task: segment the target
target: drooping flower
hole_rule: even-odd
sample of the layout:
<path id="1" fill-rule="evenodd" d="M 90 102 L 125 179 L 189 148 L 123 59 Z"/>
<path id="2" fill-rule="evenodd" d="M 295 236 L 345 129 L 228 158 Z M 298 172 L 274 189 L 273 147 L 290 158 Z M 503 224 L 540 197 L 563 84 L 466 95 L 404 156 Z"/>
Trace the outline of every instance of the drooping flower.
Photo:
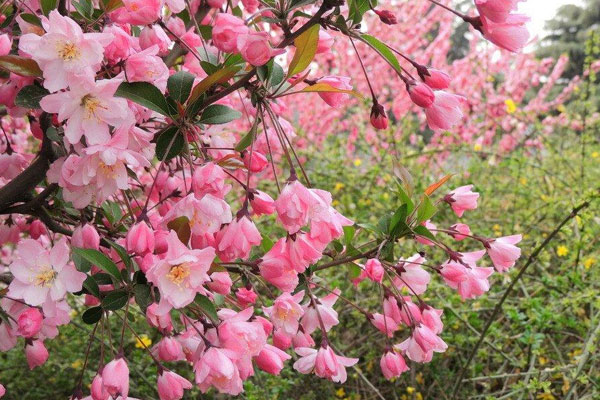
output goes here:
<path id="1" fill-rule="evenodd" d="M 477 208 L 477 201 L 479 197 L 479 193 L 472 191 L 473 185 L 465 185 L 457 188 L 453 190 L 444 197 L 444 201 L 446 201 L 452 208 L 458 217 L 462 217 L 463 213 L 468 210 L 473 210 Z"/>
<path id="2" fill-rule="evenodd" d="M 35 340 L 26 343 L 25 349 L 25 353 L 28 365 L 31 370 L 37 367 L 42 365 L 48 360 L 49 354 L 42 340 Z"/>
<path id="3" fill-rule="evenodd" d="M 257 365 L 261 370 L 265 371 L 270 374 L 275 375 L 279 375 L 284 366 L 284 361 L 288 360 L 292 357 L 285 352 L 274 346 L 269 344 L 266 344 L 261 352 L 254 359 Z"/>
<path id="4" fill-rule="evenodd" d="M 426 108 L 425 112 L 430 129 L 435 130 L 447 130 L 459 122 L 463 115 L 461 109 L 462 97 L 457 95 L 448 93 L 440 90 L 435 92 L 435 99 L 432 105 Z"/>
<path id="5" fill-rule="evenodd" d="M 162 371 L 159 375 L 157 381 L 157 387 L 160 399 L 161 400 L 177 400 L 182 399 L 185 389 L 192 389 L 192 383 L 179 375 L 171 371 Z"/>
<path id="6" fill-rule="evenodd" d="M 350 96 L 348 93 L 340 92 L 319 92 L 319 96 L 330 106 L 336 108 L 340 107 L 349 100 Z M 319 79 L 318 83 L 326 84 L 337 89 L 346 90 L 353 90 L 352 85 L 350 85 L 350 77 L 332 76 L 326 76 L 320 79 Z"/>
<path id="7" fill-rule="evenodd" d="M 127 398 L 129 391 L 129 369 L 126 360 L 122 357 L 114 359 L 104 366 L 102 373 L 102 384 L 105 390 L 113 397 L 122 396 L 123 398 Z"/>
<path id="8" fill-rule="evenodd" d="M 460 253 L 461 261 L 450 260 L 441 265 L 440 273 L 448 285 L 454 289 L 457 289 L 463 299 L 474 298 L 481 295 L 489 290 L 489 283 L 488 278 L 493 272 L 493 268 L 485 267 L 478 267 L 475 263 L 485 254 L 485 250 L 466 253 Z"/>
<path id="9" fill-rule="evenodd" d="M 521 241 L 523 235 L 513 235 L 511 236 L 501 237 L 484 242 L 488 254 L 492 260 L 494 266 L 498 272 L 504 272 L 515 265 L 516 261 L 521 256 L 521 249 L 516 246 L 515 245 Z"/>
<path id="10" fill-rule="evenodd" d="M 504 21 L 498 23 L 481 16 L 481 30 L 485 38 L 499 47 L 512 52 L 517 52 L 521 51 L 529 39 L 529 32 L 525 24 L 530 20 L 528 16 L 520 14 L 512 14 L 507 16 Z"/>
<path id="11" fill-rule="evenodd" d="M 306 374 L 314 370 L 314 372 L 317 376 L 328 379 L 334 382 L 343 383 L 347 380 L 346 368 L 354 365 L 358 362 L 358 358 L 350 358 L 337 355 L 329 345 L 324 347 L 322 346 L 317 350 L 312 348 L 302 347 L 295 349 L 296 353 L 302 357 L 294 363 L 294 368 L 301 373 Z"/>
<path id="12" fill-rule="evenodd" d="M 304 291 L 300 291 L 294 295 L 289 294 L 291 293 L 284 293 L 276 298 L 271 307 L 263 307 L 264 314 L 268 315 L 273 324 L 276 329 L 279 329 L 289 335 L 295 335 L 298 330 L 299 324 L 299 320 L 304 313 L 303 307 L 299 304 L 304 296 Z"/>
<path id="13" fill-rule="evenodd" d="M 386 379 L 391 379 L 400 376 L 404 372 L 409 370 L 403 357 L 398 353 L 394 351 L 387 351 L 382 357 L 380 361 L 380 367 L 382 372 Z"/>
<path id="14" fill-rule="evenodd" d="M 196 383 L 204 394 L 212 385 L 220 392 L 232 395 L 237 395 L 242 392 L 243 388 L 238 369 L 232 360 L 236 357 L 235 353 L 229 350 L 215 347 L 210 347 L 200 358 L 194 366 Z"/>
<path id="15" fill-rule="evenodd" d="M 74 266 L 69 263 L 69 249 L 65 237 L 59 241 L 48 251 L 37 241 L 30 239 L 23 239 L 17 246 L 15 259 L 9 267 L 14 278 L 9 287 L 9 293 L 11 297 L 22 299 L 31 306 L 39 306 L 47 300 L 57 301 L 63 298 L 67 292 L 76 292 L 81 290 L 83 282 L 86 278 L 85 274 L 76 270 Z"/>
<path id="16" fill-rule="evenodd" d="M 301 320 L 302 327 L 306 333 L 310 334 L 318 328 L 321 328 L 319 320 L 319 316 L 323 324 L 326 331 L 329 331 L 331 328 L 339 323 L 338 318 L 338 313 L 333 308 L 333 306 L 337 300 L 340 292 L 340 289 L 335 289 L 333 292 L 320 299 L 315 300 L 317 301 L 316 310 L 311 301 L 303 306 L 304 310 L 304 314 Z"/>
<path id="17" fill-rule="evenodd" d="M 405 260 L 400 260 L 396 268 L 400 276 L 394 278 L 394 285 L 399 288 L 407 287 L 410 293 L 413 293 L 419 295 L 425 292 L 429 283 L 431 278 L 429 273 L 423 269 L 422 265 L 426 262 L 426 259 L 417 253 Z"/>
<path id="18" fill-rule="evenodd" d="M 236 218 L 217 233 L 215 237 L 217 244 L 217 253 L 221 260 L 226 262 L 233 261 L 239 258 L 246 259 L 249 257 L 252 246 L 256 246 L 260 244 L 262 239 L 260 233 L 251 219 L 247 215 L 240 218 Z"/>

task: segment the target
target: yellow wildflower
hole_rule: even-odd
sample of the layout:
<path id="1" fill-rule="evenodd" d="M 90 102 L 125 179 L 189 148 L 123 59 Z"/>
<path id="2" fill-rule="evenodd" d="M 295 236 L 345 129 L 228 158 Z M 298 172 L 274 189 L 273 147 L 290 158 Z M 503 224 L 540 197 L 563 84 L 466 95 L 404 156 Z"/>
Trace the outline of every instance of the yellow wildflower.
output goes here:
<path id="1" fill-rule="evenodd" d="M 586 269 L 590 269 L 591 267 L 595 262 L 596 261 L 595 258 L 591 257 L 590 257 L 586 259 L 585 259 L 583 264 L 585 268 Z"/>
<path id="2" fill-rule="evenodd" d="M 520 180 L 521 185 L 526 185 L 527 183 L 527 178 L 523 177 L 521 177 Z"/>
<path id="3" fill-rule="evenodd" d="M 558 247 L 556 251 L 558 256 L 561 257 L 562 257 L 566 256 L 569 252 L 568 248 L 565 246 L 562 245 Z"/>
<path id="4" fill-rule="evenodd" d="M 475 152 L 476 151 L 477 152 L 482 150 L 482 145 L 478 143 L 476 143 L 473 148 Z"/>
<path id="5" fill-rule="evenodd" d="M 354 161 L 354 165 L 357 167 L 361 165 L 362 164 L 362 160 L 358 158 L 357 157 Z"/>
<path id="6" fill-rule="evenodd" d="M 140 349 L 143 348 L 148 347 L 152 344 L 152 340 L 146 335 L 145 334 L 141 334 L 140 336 L 139 334 L 139 338 L 136 338 L 136 342 L 135 347 Z"/>
<path id="7" fill-rule="evenodd" d="M 511 114 L 515 112 L 517 110 L 517 106 L 513 100 L 511 99 L 506 99 L 505 101 L 506 109 L 507 113 Z"/>
<path id="8" fill-rule="evenodd" d="M 339 388 L 336 392 L 336 396 L 340 398 L 342 398 L 346 395 L 345 394 L 344 388 Z"/>

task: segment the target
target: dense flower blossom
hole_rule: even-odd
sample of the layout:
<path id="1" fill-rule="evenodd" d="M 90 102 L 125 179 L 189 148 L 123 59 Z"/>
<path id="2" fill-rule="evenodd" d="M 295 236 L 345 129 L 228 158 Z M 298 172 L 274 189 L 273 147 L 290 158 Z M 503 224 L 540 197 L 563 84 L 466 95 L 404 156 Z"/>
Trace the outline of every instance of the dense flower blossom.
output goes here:
<path id="1" fill-rule="evenodd" d="M 28 304 L 34 306 L 39 306 L 47 300 L 54 301 L 62 299 L 67 292 L 75 292 L 81 289 L 86 275 L 76 270 L 74 266 L 69 263 L 69 249 L 66 239 L 62 239 L 48 251 L 37 240 L 27 239 L 19 243 L 16 252 L 17 257 L 10 266 L 10 270 L 15 279 L 10 283 L 9 292 L 12 297 L 22 299 Z"/>

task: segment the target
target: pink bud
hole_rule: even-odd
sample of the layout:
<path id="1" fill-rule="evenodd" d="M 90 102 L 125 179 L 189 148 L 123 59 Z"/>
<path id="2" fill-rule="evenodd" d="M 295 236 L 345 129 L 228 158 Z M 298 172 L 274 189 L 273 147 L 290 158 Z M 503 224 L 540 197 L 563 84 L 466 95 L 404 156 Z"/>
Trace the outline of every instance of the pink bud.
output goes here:
<path id="1" fill-rule="evenodd" d="M 105 366 L 102 372 L 102 376 L 103 384 L 107 392 L 113 397 L 121 396 L 126 399 L 129 391 L 129 371 L 126 360 L 120 356 L 120 358 L 114 359 Z"/>
<path id="2" fill-rule="evenodd" d="M 126 247 L 129 252 L 131 252 L 142 255 L 148 252 L 154 252 L 155 241 L 154 234 L 148 225 L 144 222 L 139 222 L 132 226 L 126 237 Z"/>
<path id="3" fill-rule="evenodd" d="M 162 332 L 167 334 L 171 332 L 173 328 L 171 317 L 168 312 L 161 314 L 157 313 L 158 305 L 157 303 L 153 303 L 147 308 L 146 313 L 146 319 L 148 324 L 158 329 Z"/>
<path id="4" fill-rule="evenodd" d="M 270 46 L 269 39 L 269 34 L 266 32 L 260 32 L 250 31 L 245 34 L 239 35 L 237 38 L 237 46 L 239 51 L 245 60 L 254 66 L 261 66 L 267 63 L 274 56 L 285 53 L 285 49 L 274 49 Z"/>
<path id="5" fill-rule="evenodd" d="M 32 238 L 36 240 L 42 235 L 47 233 L 47 230 L 45 225 L 39 220 L 35 220 L 33 221 L 32 221 L 29 227 L 29 233 Z"/>
<path id="6" fill-rule="evenodd" d="M 429 86 L 424 83 L 418 82 L 413 82 L 408 85 L 408 89 L 409 95 L 413 103 L 420 107 L 427 108 L 432 106 L 435 99 L 435 95 Z"/>
<path id="7" fill-rule="evenodd" d="M 241 288 L 236 292 L 236 296 L 239 302 L 244 309 L 247 305 L 256 303 L 257 295 L 252 288 L 249 289 L 245 288 Z"/>
<path id="8" fill-rule="evenodd" d="M 26 310 L 19 316 L 18 321 L 18 332 L 26 338 L 30 338 L 34 336 L 41 330 L 43 319 L 43 315 L 37 308 L 33 307 Z"/>
<path id="9" fill-rule="evenodd" d="M 387 129 L 388 125 L 388 119 L 385 110 L 383 106 L 375 102 L 372 107 L 370 117 L 370 121 L 372 126 L 377 129 Z"/>
<path id="10" fill-rule="evenodd" d="M 27 343 L 25 347 L 25 353 L 29 367 L 31 370 L 38 366 L 43 365 L 47 360 L 49 356 L 48 351 L 41 340 L 35 340 L 30 343 Z"/>
<path id="11" fill-rule="evenodd" d="M 0 385 L 0 398 L 4 396 L 6 392 L 6 391 L 5 387 L 1 384 Z"/>
<path id="12" fill-rule="evenodd" d="M 249 171 L 256 173 L 263 171 L 267 167 L 268 163 L 268 159 L 261 153 L 255 150 L 251 152 L 244 152 L 242 155 L 244 164 Z"/>
<path id="13" fill-rule="evenodd" d="M 90 392 L 92 400 L 109 400 L 110 395 L 109 394 L 104 387 L 102 377 L 100 373 L 95 376 L 93 380 L 90 388 Z"/>
<path id="14" fill-rule="evenodd" d="M 409 370 L 403 357 L 399 353 L 391 351 L 387 351 L 382 357 L 380 361 L 380 367 L 385 378 L 389 379 L 400 376 L 405 371 Z"/>
<path id="15" fill-rule="evenodd" d="M 169 47 L 172 42 L 161 26 L 157 25 L 144 27 L 139 37 L 139 43 L 142 50 L 152 47 L 153 45 L 157 45 L 159 49 L 158 55 L 163 56 L 169 53 Z"/>
<path id="16" fill-rule="evenodd" d="M 265 193 L 260 191 L 252 192 L 252 196 L 250 202 L 252 210 L 255 215 L 262 215 L 266 214 L 268 215 L 272 214 L 275 210 L 275 203 L 273 199 L 269 195 Z"/>
<path id="17" fill-rule="evenodd" d="M 216 293 L 224 295 L 229 294 L 231 287 L 233 283 L 230 277 L 228 272 L 224 271 L 222 272 L 213 272 L 210 276 L 211 282 L 207 283 L 208 288 Z"/>
<path id="18" fill-rule="evenodd" d="M 11 49 L 12 44 L 12 40 L 9 36 L 8 34 L 4 34 L 0 35 L 0 56 L 3 56 L 9 54 Z"/>
<path id="19" fill-rule="evenodd" d="M 388 25 L 392 25 L 397 24 L 397 20 L 395 14 L 388 10 L 373 10 L 378 16 L 381 22 L 382 22 Z"/>
<path id="20" fill-rule="evenodd" d="M 341 92 L 319 92 L 319 96 L 330 106 L 336 108 L 341 107 L 345 102 L 349 100 L 350 96 L 349 94 Z M 333 87 L 337 89 L 346 90 L 352 90 L 352 86 L 350 84 L 350 77 L 330 76 L 325 76 L 318 81 L 318 83 L 323 83 Z"/>
<path id="21" fill-rule="evenodd" d="M 290 359 L 292 357 L 286 353 L 278 348 L 267 343 L 259 354 L 255 359 L 257 366 L 264 371 L 270 374 L 274 375 L 278 375 L 283 368 L 283 362 Z"/>
<path id="22" fill-rule="evenodd" d="M 279 329 L 274 331 L 273 338 L 273 344 L 280 349 L 284 350 L 290 348 L 292 344 L 292 338 L 288 335 L 282 330 Z"/>
<path id="23" fill-rule="evenodd" d="M 460 241 L 466 238 L 467 236 L 465 235 L 470 235 L 471 233 L 469 226 L 465 224 L 461 223 L 453 224 L 450 228 L 451 230 L 456 232 L 457 233 L 452 233 L 451 235 L 455 240 Z"/>
<path id="24" fill-rule="evenodd" d="M 442 71 L 428 67 L 427 71 L 430 75 L 424 74 L 423 77 L 425 82 L 430 88 L 438 90 L 442 90 L 448 88 L 451 78 L 448 74 Z"/>
<path id="25" fill-rule="evenodd" d="M 85 225 L 77 227 L 74 231 L 72 236 L 71 243 L 73 247 L 78 247 L 83 248 L 94 249 L 98 250 L 100 243 L 100 238 L 98 233 L 94 227 L 89 224 L 85 224 Z"/>
<path id="26" fill-rule="evenodd" d="M 383 278 L 384 273 L 384 269 L 381 263 L 378 259 L 369 259 L 365 264 L 365 272 L 368 278 L 375 282 L 381 282 Z"/>
<path id="27" fill-rule="evenodd" d="M 158 344 L 158 356 L 160 360 L 165 361 L 175 361 L 180 360 L 184 358 L 184 356 L 181 344 L 175 339 L 171 337 L 164 337 Z"/>

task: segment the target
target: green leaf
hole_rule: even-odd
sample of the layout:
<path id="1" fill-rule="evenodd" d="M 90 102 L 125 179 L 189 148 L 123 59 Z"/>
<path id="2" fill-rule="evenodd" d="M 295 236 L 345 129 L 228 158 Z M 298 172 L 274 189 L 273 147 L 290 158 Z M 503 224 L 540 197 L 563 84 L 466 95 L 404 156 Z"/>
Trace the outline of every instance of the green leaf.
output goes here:
<path id="1" fill-rule="evenodd" d="M 44 15 L 47 16 L 51 10 L 55 9 L 57 5 L 57 0 L 41 0 L 40 3 L 41 8 Z"/>
<path id="2" fill-rule="evenodd" d="M 118 88 L 115 94 L 116 97 L 123 97 L 152 110 L 166 116 L 170 116 L 168 105 L 166 99 L 159 89 L 147 82 L 135 82 L 131 83 L 127 82 L 123 82 Z"/>
<path id="3" fill-rule="evenodd" d="M 414 204 L 412 200 L 406 192 L 402 186 L 400 182 L 398 182 L 398 194 L 401 202 L 407 205 L 407 214 L 411 214 L 413 212 L 414 208 Z"/>
<path id="4" fill-rule="evenodd" d="M 42 24 L 40 19 L 36 15 L 28 13 L 22 13 L 24 14 L 20 14 L 20 17 L 26 22 L 30 24 L 42 27 Z"/>
<path id="5" fill-rule="evenodd" d="M 72 248 L 72 252 L 80 256 L 88 261 L 92 264 L 97 266 L 103 270 L 107 272 L 114 277 L 119 281 L 121 280 L 121 275 L 119 270 L 114 262 L 109 258 L 98 250 L 91 249 L 77 248 Z"/>
<path id="6" fill-rule="evenodd" d="M 422 200 L 417 210 L 417 223 L 420 223 L 429 219 L 434 215 L 437 210 L 436 206 L 430 200 L 429 196 L 424 195 Z"/>
<path id="7" fill-rule="evenodd" d="M 344 240 L 345 244 L 350 244 L 354 236 L 356 230 L 354 226 L 344 226 L 343 228 L 344 236 Z"/>
<path id="8" fill-rule="evenodd" d="M 112 225 L 119 221 L 122 217 L 122 213 L 120 207 L 116 202 L 106 201 L 101 206 L 104 214 L 110 223 Z"/>
<path id="9" fill-rule="evenodd" d="M 92 307 L 88 309 L 82 314 L 82 319 L 84 323 L 92 325 L 96 323 L 101 319 L 103 312 L 103 311 L 101 307 Z"/>
<path id="10" fill-rule="evenodd" d="M 150 286 L 145 284 L 138 284 L 134 286 L 134 295 L 136 303 L 144 310 L 152 303 L 151 290 Z"/>
<path id="11" fill-rule="evenodd" d="M 92 276 L 98 285 L 104 285 L 113 284 L 113 280 L 109 274 L 108 274 L 100 272 L 93 274 Z"/>
<path id="12" fill-rule="evenodd" d="M 187 100 L 191 91 L 193 85 L 194 79 L 194 75 L 188 72 L 184 71 L 180 71 L 168 77 L 167 88 L 170 96 L 171 96 L 182 104 Z"/>
<path id="13" fill-rule="evenodd" d="M 219 322 L 219 320 L 214 304 L 205 296 L 201 294 L 197 294 L 194 301 L 195 303 L 211 320 L 215 324 Z"/>
<path id="14" fill-rule="evenodd" d="M 132 261 L 130 256 L 128 254 L 126 249 L 122 246 L 110 240 L 106 239 L 105 239 L 108 244 L 115 250 L 129 271 L 132 265 Z"/>
<path id="15" fill-rule="evenodd" d="M 110 310 L 114 311 L 119 309 L 126 305 L 129 298 L 127 291 L 123 289 L 119 289 L 111 292 L 106 295 L 102 300 L 101 304 L 102 308 L 106 310 Z"/>
<path id="16" fill-rule="evenodd" d="M 199 122 L 205 124 L 224 124 L 232 121 L 241 117 L 242 114 L 238 111 L 226 106 L 218 104 L 214 104 L 205 108 L 203 112 Z"/>
<path id="17" fill-rule="evenodd" d="M 413 232 L 417 235 L 425 237 L 431 240 L 435 240 L 435 236 L 424 226 L 420 225 L 413 229 Z"/>
<path id="18" fill-rule="evenodd" d="M 42 72 L 37 63 L 33 59 L 12 55 L 5 55 L 0 57 L 0 68 L 7 70 L 21 76 L 30 77 L 42 77 Z"/>
<path id="19" fill-rule="evenodd" d="M 95 279 L 91 276 L 87 276 L 87 277 L 83 283 L 83 286 L 89 293 L 98 298 L 100 298 L 100 290 L 98 284 Z"/>
<path id="20" fill-rule="evenodd" d="M 367 34 L 360 35 L 365 43 L 366 43 L 383 57 L 397 72 L 401 73 L 402 69 L 397 59 L 390 49 L 381 41 L 375 37 Z"/>
<path id="21" fill-rule="evenodd" d="M 226 67 L 235 65 L 245 63 L 245 61 L 242 56 L 240 53 L 236 54 L 229 55 L 223 64 Z"/>
<path id="22" fill-rule="evenodd" d="M 267 252 L 273 247 L 274 243 L 271 239 L 264 235 L 260 245 L 261 249 L 266 253 Z"/>
<path id="23" fill-rule="evenodd" d="M 377 4 L 377 0 L 349 0 L 348 3 L 349 15 L 349 19 L 352 20 L 353 24 L 357 24 L 362 21 L 363 16 L 365 12 L 369 10 L 372 5 L 373 9 Z"/>
<path id="24" fill-rule="evenodd" d="M 242 151 L 251 145 L 255 139 L 257 133 L 258 125 L 259 120 L 260 122 L 260 117 L 257 115 L 252 126 L 250 130 L 240 141 L 235 147 L 235 151 L 241 152 Z"/>
<path id="25" fill-rule="evenodd" d="M 22 88 L 17 94 L 15 98 L 15 105 L 25 108 L 34 109 L 40 109 L 39 101 L 50 93 L 44 88 L 38 85 L 29 85 Z"/>
<path id="26" fill-rule="evenodd" d="M 296 48 L 292 61 L 290 63 L 287 76 L 292 76 L 305 70 L 310 64 L 314 58 L 317 48 L 319 37 L 320 24 L 315 24 L 301 34 L 293 41 Z"/>
<path id="27" fill-rule="evenodd" d="M 80 15 L 87 19 L 91 19 L 92 18 L 94 9 L 92 3 L 88 0 L 80 0 L 77 2 L 73 1 L 72 3 L 75 8 Z M 52 0 L 48 0 L 46 1 L 50 1 Z"/>
<path id="28" fill-rule="evenodd" d="M 211 87 L 216 84 L 225 83 L 235 75 L 242 67 L 238 65 L 233 65 L 231 66 L 227 66 L 221 69 L 205 78 L 196 85 L 192 90 L 188 104 L 190 104 L 196 100 Z"/>
<path id="29" fill-rule="evenodd" d="M 180 154 L 184 146 L 185 142 L 183 137 L 180 133 L 178 127 L 168 127 L 158 138 L 156 144 L 156 155 L 159 160 L 163 160 L 167 161 Z"/>
<path id="30" fill-rule="evenodd" d="M 313 85 L 310 85 L 302 89 L 301 92 L 323 92 L 344 93 L 349 94 L 360 99 L 364 98 L 361 94 L 353 90 L 339 89 L 330 85 L 326 83 L 319 82 Z"/>
<path id="31" fill-rule="evenodd" d="M 89 261 L 82 257 L 78 254 L 74 252 L 73 251 L 72 258 L 72 259 L 74 263 L 77 270 L 84 273 L 90 271 L 92 265 Z"/>

